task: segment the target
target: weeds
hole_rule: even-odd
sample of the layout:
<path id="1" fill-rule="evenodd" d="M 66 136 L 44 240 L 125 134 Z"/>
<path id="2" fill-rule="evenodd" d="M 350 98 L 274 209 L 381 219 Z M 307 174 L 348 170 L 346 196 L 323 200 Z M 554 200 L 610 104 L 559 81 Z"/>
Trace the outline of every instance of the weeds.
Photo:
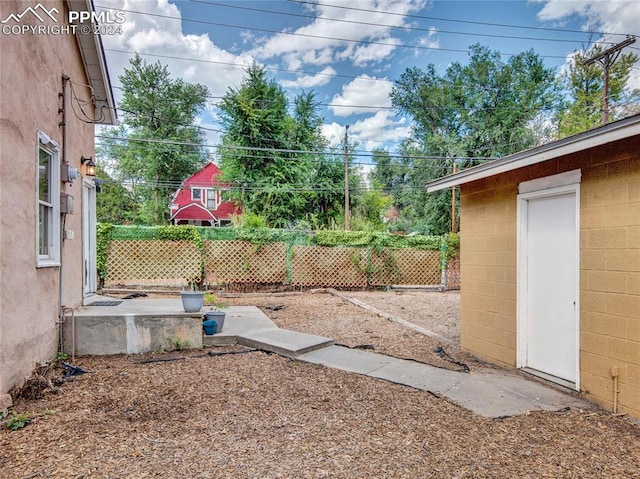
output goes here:
<path id="1" fill-rule="evenodd" d="M 168 343 L 176 350 L 181 351 L 188 348 L 192 346 L 192 345 L 191 341 L 187 340 L 183 340 L 179 338 L 176 338 L 172 336 L 169 336 L 166 338 Z"/>
<path id="2" fill-rule="evenodd" d="M 31 421 L 31 415 L 28 411 L 23 413 L 18 413 L 15 411 L 13 411 L 6 421 L 5 426 L 9 429 L 13 431 L 23 428 L 28 425 Z"/>

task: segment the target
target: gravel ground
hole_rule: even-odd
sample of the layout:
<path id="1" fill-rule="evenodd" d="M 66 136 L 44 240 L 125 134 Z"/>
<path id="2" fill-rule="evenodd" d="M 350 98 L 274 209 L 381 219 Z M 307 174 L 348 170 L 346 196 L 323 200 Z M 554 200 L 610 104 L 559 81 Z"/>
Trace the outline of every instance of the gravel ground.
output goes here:
<path id="1" fill-rule="evenodd" d="M 89 372 L 67 380 L 36 398 L 39 388 L 29 390 L 31 398 L 17 398 L 12 411 L 31 413 L 32 423 L 16 432 L 0 428 L 0 478 L 350 478 L 640 478 L 640 426 L 627 418 L 598 411 L 539 412 L 500 420 L 483 418 L 428 393 L 371 378 L 236 347 L 139 355 L 77 358 L 76 363 Z M 439 343 L 423 336 L 413 338 L 414 332 L 327 294 L 307 294 L 298 296 L 230 298 L 232 303 L 260 305 L 280 326 L 328 335 L 352 346 L 371 344 L 377 351 L 427 361 L 442 359 L 429 350 Z M 414 320 L 455 337 L 457 310 L 456 293 L 356 293 L 352 296 L 406 319 L 415 314 Z M 59 375 L 60 369 L 50 369 L 50 375 Z M 421 339 L 430 346 L 417 348 Z M 460 353 L 450 346 L 452 356 Z"/>

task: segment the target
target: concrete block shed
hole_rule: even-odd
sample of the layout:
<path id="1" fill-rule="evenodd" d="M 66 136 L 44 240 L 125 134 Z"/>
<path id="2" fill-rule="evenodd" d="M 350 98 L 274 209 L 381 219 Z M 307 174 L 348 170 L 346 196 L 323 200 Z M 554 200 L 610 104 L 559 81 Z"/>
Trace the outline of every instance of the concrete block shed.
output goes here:
<path id="1" fill-rule="evenodd" d="M 606 408 L 640 418 L 640 114 L 610 124 L 471 168 L 430 182 L 427 186 L 429 192 L 456 187 L 460 187 L 461 247 L 461 345 L 463 349 L 491 362 L 515 367 L 583 393 L 585 397 Z"/>

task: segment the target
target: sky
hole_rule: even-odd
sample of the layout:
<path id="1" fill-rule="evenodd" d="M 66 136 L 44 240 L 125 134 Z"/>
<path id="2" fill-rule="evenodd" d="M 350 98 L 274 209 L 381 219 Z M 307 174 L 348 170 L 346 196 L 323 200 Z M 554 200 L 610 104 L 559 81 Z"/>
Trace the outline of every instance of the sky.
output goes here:
<path id="1" fill-rule="evenodd" d="M 241 0 L 94 0 L 96 12 L 123 10 L 125 19 L 121 34 L 102 36 L 109 71 L 116 101 L 120 98 L 120 76 L 135 52 L 151 63 L 158 61 L 167 65 L 172 76 L 208 86 L 211 93 L 210 103 L 199 119 L 209 145 L 218 145 L 221 133 L 216 104 L 225 93 L 240 86 L 247 67 L 255 62 L 265 67 L 270 78 L 276 80 L 291 101 L 303 91 L 314 91 L 324 120 L 323 132 L 331 144 L 338 144 L 344 136 L 347 124 L 350 142 L 357 141 L 362 153 L 381 147 L 393 152 L 398 142 L 410 135 L 411 120 L 392 108 L 389 94 L 395 82 L 407 68 L 423 68 L 432 63 L 440 74 L 453 62 L 468 63 L 468 47 L 478 43 L 500 52 L 505 62 L 511 55 L 532 49 L 543 58 L 545 65 L 561 72 L 572 53 L 598 40 L 609 46 L 622 41 L 627 34 L 640 35 L 640 2 L 617 0 L 440 1 L 418 0 L 278 0 L 247 1 Z M 632 71 L 631 87 L 640 88 L 640 63 Z M 624 51 L 640 54 L 640 41 Z"/>

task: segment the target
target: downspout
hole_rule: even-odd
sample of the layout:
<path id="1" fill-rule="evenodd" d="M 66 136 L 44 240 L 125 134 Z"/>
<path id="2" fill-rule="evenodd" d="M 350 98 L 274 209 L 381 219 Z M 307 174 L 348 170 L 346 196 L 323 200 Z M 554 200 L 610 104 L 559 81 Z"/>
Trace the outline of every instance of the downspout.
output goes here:
<path id="1" fill-rule="evenodd" d="M 59 341 L 59 352 L 63 353 L 64 349 L 63 334 L 63 325 L 65 317 L 64 312 L 64 305 L 62 304 L 63 296 L 63 264 L 64 262 L 63 247 L 65 236 L 66 214 L 62 214 L 60 219 L 61 223 L 60 228 L 60 261 L 59 274 L 58 309 Z M 61 106 L 58 111 L 61 116 L 61 121 L 58 123 L 62 133 L 61 156 L 61 161 L 62 165 L 68 165 L 67 153 L 66 104 L 66 96 L 67 84 L 69 80 L 69 76 L 62 74 L 62 91 L 58 96 L 61 101 Z"/>

